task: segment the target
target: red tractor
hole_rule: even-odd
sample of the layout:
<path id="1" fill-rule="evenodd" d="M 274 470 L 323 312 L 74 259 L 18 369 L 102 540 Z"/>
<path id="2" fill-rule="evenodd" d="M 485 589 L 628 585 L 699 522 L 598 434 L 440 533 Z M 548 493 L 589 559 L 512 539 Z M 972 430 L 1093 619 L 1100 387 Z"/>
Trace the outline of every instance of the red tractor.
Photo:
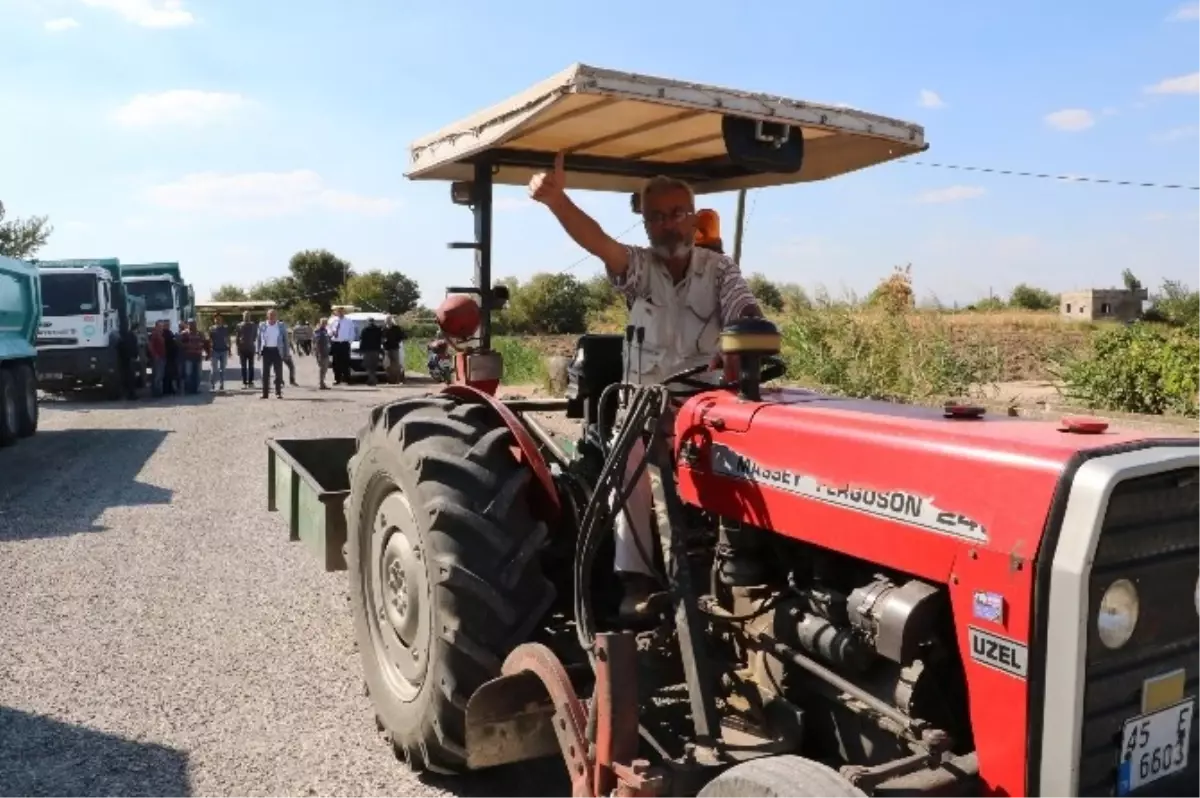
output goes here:
<path id="1" fill-rule="evenodd" d="M 492 186 L 525 184 L 563 149 L 571 188 L 633 192 L 655 174 L 686 178 L 699 194 L 824 179 L 924 150 L 922 128 L 867 113 L 578 65 L 515 98 L 412 145 L 410 178 L 452 180 L 452 198 L 475 213 L 475 250 L 476 285 L 448 291 L 472 296 L 480 314 L 470 342 L 461 340 L 474 312 L 459 299 L 439 317 L 456 319 L 457 379 L 438 393 L 381 404 L 349 445 L 345 557 L 365 678 L 381 728 L 412 768 L 452 774 L 547 756 L 563 757 L 575 795 L 837 796 L 914 794 L 1071 795 L 1195 794 L 1197 782 L 1198 441 L 1125 434 L 1089 418 L 1047 422 L 989 416 L 973 406 L 919 407 L 763 387 L 783 374 L 779 333 L 768 320 L 743 319 L 721 333 L 724 369 L 682 371 L 658 385 L 630 385 L 622 372 L 635 336 L 585 335 L 578 341 L 566 400 L 497 400 L 503 362 L 490 346 L 490 315 L 505 299 L 491 284 Z M 611 551 L 625 464 L 640 439 L 654 497 L 660 591 L 649 601 L 651 622 L 631 629 L 619 620 Z M 581 435 L 570 454 L 530 413 L 552 409 L 581 421 Z"/>

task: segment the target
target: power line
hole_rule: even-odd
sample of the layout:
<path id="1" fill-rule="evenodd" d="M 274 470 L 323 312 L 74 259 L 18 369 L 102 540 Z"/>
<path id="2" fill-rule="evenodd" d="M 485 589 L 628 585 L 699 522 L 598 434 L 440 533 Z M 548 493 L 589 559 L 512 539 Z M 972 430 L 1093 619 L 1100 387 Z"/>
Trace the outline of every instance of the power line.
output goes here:
<path id="1" fill-rule="evenodd" d="M 617 242 L 625 235 L 643 224 L 640 218 L 620 233 L 613 237 Z M 563 271 L 568 271 L 583 263 L 593 256 L 589 253 L 567 266 Z"/>
<path id="2" fill-rule="evenodd" d="M 1191 191 L 1200 191 L 1200 186 L 1193 186 L 1182 184 L 1165 184 L 1147 181 L 1122 180 L 1071 175 L 1063 175 L 987 167 L 970 166 L 910 160 L 901 160 L 896 163 L 934 168 L 1032 178 L 1070 182 L 1075 182 L 1133 187 L 1190 190 Z"/>

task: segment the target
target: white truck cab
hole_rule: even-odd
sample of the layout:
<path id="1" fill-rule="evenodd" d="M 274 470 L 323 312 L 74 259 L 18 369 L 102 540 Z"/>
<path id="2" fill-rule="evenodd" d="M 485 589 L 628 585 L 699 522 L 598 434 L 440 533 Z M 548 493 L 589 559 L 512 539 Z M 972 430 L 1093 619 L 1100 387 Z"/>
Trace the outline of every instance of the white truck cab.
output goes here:
<path id="1" fill-rule="evenodd" d="M 127 300 L 118 276 L 119 263 L 114 260 L 39 262 L 38 267 L 41 286 L 42 314 L 36 340 L 38 355 L 38 385 L 43 391 L 60 392 L 78 387 L 103 386 L 115 392 L 121 388 L 118 353 L 121 331 L 128 322 Z"/>

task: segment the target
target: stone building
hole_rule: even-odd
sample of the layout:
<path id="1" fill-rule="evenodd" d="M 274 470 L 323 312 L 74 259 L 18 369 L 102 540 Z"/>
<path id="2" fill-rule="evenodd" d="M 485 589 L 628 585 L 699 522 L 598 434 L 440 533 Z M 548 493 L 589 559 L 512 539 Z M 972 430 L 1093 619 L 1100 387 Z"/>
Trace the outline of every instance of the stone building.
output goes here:
<path id="1" fill-rule="evenodd" d="M 1140 317 L 1143 311 L 1143 303 L 1148 297 L 1148 291 L 1143 288 L 1135 290 L 1120 288 L 1105 288 L 1061 293 L 1060 302 L 1060 314 L 1065 319 L 1084 321 L 1112 320 L 1125 322 L 1134 320 Z"/>

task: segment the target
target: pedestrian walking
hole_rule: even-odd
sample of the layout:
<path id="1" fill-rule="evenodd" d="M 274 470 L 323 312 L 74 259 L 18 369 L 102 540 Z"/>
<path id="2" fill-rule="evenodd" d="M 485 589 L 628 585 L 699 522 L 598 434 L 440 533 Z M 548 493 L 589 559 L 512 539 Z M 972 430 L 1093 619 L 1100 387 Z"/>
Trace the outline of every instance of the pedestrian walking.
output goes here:
<path id="1" fill-rule="evenodd" d="M 189 319 L 180 336 L 182 355 L 184 394 L 195 394 L 199 392 L 200 376 L 206 349 L 206 341 L 204 335 L 200 332 L 194 319 Z"/>
<path id="2" fill-rule="evenodd" d="M 375 318 L 369 318 L 366 325 L 362 330 L 359 337 L 359 351 L 363 359 L 363 366 L 367 374 L 368 384 L 373 386 L 377 384 L 380 362 L 383 352 L 383 329 L 376 324 Z"/>
<path id="3" fill-rule="evenodd" d="M 165 322 L 156 322 L 148 338 L 148 349 L 151 361 L 151 394 L 156 398 L 164 395 L 165 389 L 167 354 L 164 330 Z"/>
<path id="4" fill-rule="evenodd" d="M 268 313 L 267 320 L 259 325 L 256 341 L 256 351 L 262 363 L 262 399 L 267 399 L 269 395 L 270 374 L 274 369 L 276 398 L 282 398 L 282 389 L 283 381 L 282 372 L 284 360 L 290 358 L 288 335 L 285 323 L 278 320 L 276 311 L 272 308 Z"/>
<path id="5" fill-rule="evenodd" d="M 228 328 L 224 324 L 223 317 L 219 314 L 215 314 L 213 323 L 208 332 L 208 356 L 210 360 L 210 390 L 217 390 L 219 385 L 219 390 L 225 391 L 225 371 L 230 350 L 230 337 Z"/>
<path id="6" fill-rule="evenodd" d="M 320 390 L 329 390 L 325 380 L 330 364 L 330 347 L 331 343 L 328 328 L 328 322 L 327 318 L 321 318 L 313 334 L 313 351 L 318 369 Z"/>
<path id="7" fill-rule="evenodd" d="M 383 334 L 383 343 L 385 354 L 385 367 L 389 383 L 396 384 L 403 382 L 405 378 L 404 363 L 404 341 L 407 336 L 403 329 L 395 322 L 394 317 L 389 315 L 386 319 Z"/>
<path id="8" fill-rule="evenodd" d="M 163 395 L 174 395 L 181 392 L 179 376 L 180 372 L 179 359 L 180 351 L 178 338 L 176 332 L 172 330 L 168 321 L 164 321 L 162 329 L 166 352 L 164 384 Z"/>
<path id="9" fill-rule="evenodd" d="M 236 333 L 236 340 L 242 376 L 243 387 L 248 388 L 253 387 L 255 376 L 255 369 L 254 365 L 259 331 L 259 325 L 250 320 L 250 312 L 245 310 L 242 322 L 238 325 Z"/>
<path id="10" fill-rule="evenodd" d="M 350 345 L 355 339 L 355 325 L 353 321 L 346 318 L 344 309 L 339 307 L 334 310 L 334 318 L 329 321 L 328 327 L 331 338 L 331 354 L 335 385 L 350 382 Z"/>

